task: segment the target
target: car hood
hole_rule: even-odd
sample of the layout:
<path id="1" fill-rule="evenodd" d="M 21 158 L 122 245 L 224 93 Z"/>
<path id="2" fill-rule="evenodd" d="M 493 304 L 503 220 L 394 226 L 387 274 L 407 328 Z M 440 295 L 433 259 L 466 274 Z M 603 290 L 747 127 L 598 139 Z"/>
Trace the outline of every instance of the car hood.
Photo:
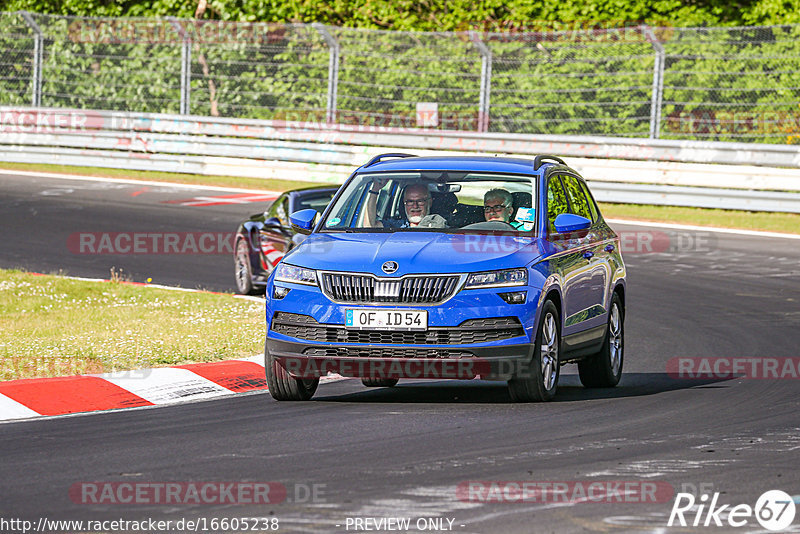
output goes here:
<path id="1" fill-rule="evenodd" d="M 387 261 L 396 261 L 399 269 L 390 276 L 399 276 L 415 273 L 450 273 L 469 272 L 526 266 L 541 256 L 539 242 L 533 237 L 523 237 L 513 234 L 451 234 L 428 232 L 390 232 L 384 233 L 314 233 L 284 258 L 287 263 L 319 270 L 366 272 L 387 276 L 380 268 Z"/>

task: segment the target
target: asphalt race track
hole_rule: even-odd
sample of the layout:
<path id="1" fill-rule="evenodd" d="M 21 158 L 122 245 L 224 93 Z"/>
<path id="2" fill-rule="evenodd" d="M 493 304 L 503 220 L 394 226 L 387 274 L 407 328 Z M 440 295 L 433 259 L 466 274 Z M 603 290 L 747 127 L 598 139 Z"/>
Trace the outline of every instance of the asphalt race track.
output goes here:
<path id="1" fill-rule="evenodd" d="M 782 378 L 679 378 L 667 372 L 671 358 L 793 358 L 795 372 L 800 349 L 800 240 L 619 225 L 616 229 L 633 237 L 628 251 L 653 240 L 666 245 L 658 253 L 629 251 L 625 257 L 628 270 L 625 376 L 614 390 L 582 389 L 572 367 L 564 367 L 556 400 L 545 404 L 511 404 L 504 383 L 402 381 L 396 388 L 368 390 L 355 379 L 322 385 L 311 403 L 277 403 L 266 393 L 175 406 L 0 424 L 0 518 L 42 519 L 202 519 L 210 532 L 244 531 L 240 528 L 210 528 L 212 518 L 277 518 L 278 532 L 353 532 L 387 518 L 411 518 L 411 531 L 417 531 L 417 518 L 432 518 L 431 525 L 462 533 L 557 532 L 766 532 L 753 516 L 743 527 L 699 527 L 666 526 L 677 491 L 718 497 L 718 504 L 754 506 L 761 493 L 777 488 L 798 499 L 800 487 L 800 376 L 784 373 Z M 266 204 L 187 206 L 167 202 L 226 193 L 163 187 L 0 176 L 0 267 L 106 278 L 112 265 L 137 280 L 229 291 L 233 288 L 231 254 L 78 254 L 67 243 L 75 232 L 231 232 L 238 221 Z M 285 500 L 277 491 L 273 504 L 232 504 L 86 503 L 73 489 L 84 482 L 193 483 L 217 482 L 276 483 L 287 491 Z M 639 502 L 637 491 L 591 503 L 564 497 L 564 492 L 527 495 L 481 492 L 480 488 L 514 488 L 513 483 L 566 483 L 569 490 L 605 481 L 649 483 L 659 497 Z M 800 533 L 799 512 L 791 531 Z M 697 507 L 685 517 L 691 526 Z"/>

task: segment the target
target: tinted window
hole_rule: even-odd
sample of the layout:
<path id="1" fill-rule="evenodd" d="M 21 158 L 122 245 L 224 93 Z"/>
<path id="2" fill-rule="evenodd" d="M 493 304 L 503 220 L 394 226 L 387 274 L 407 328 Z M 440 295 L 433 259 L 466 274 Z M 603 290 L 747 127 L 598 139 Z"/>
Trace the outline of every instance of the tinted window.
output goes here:
<path id="1" fill-rule="evenodd" d="M 547 207 L 548 211 L 549 231 L 554 233 L 554 223 L 555 219 L 559 214 L 568 212 L 568 207 L 566 197 L 562 186 L 558 176 L 554 174 L 549 180 L 547 196 L 548 202 Z"/>
<path id="2" fill-rule="evenodd" d="M 288 214 L 289 200 L 288 196 L 284 195 L 275 200 L 268 212 L 268 217 L 277 217 L 279 220 L 282 226 L 289 226 Z"/>
<path id="3" fill-rule="evenodd" d="M 583 191 L 587 199 L 588 204 L 591 212 L 593 216 L 593 221 L 597 221 L 599 218 L 599 210 L 587 186 L 584 182 L 580 182 Z"/>
<path id="4" fill-rule="evenodd" d="M 323 212 L 330 202 L 335 192 L 329 193 L 321 193 L 309 194 L 301 196 L 296 203 L 295 211 L 306 209 L 313 209 L 321 213 Z"/>
<path id="5" fill-rule="evenodd" d="M 577 178 L 570 175 L 562 175 L 561 177 L 568 197 L 570 202 L 571 213 L 584 217 L 590 220 L 594 221 L 591 211 L 587 202 L 586 197 Z"/>
<path id="6" fill-rule="evenodd" d="M 288 197 L 285 193 L 276 199 L 272 204 L 269 209 L 267 213 L 267 218 L 278 218 L 281 222 L 281 224 L 285 224 L 286 212 L 286 206 L 288 206 Z"/>

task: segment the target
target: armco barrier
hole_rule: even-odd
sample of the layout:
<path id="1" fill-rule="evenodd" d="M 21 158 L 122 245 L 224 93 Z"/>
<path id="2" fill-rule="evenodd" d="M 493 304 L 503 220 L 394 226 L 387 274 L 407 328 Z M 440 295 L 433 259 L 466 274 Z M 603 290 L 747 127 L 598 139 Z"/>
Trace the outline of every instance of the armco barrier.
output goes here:
<path id="1" fill-rule="evenodd" d="M 42 163 L 287 179 L 339 183 L 356 167 L 377 153 L 409 149 L 420 155 L 478 153 L 529 156 L 546 153 L 570 157 L 569 163 L 590 180 L 598 198 L 604 201 L 771 211 L 800 212 L 800 146 L 592 137 L 553 137 L 534 135 L 477 133 L 335 125 L 294 122 L 44 108 L 22 108 L 0 107 L 0 161 Z"/>

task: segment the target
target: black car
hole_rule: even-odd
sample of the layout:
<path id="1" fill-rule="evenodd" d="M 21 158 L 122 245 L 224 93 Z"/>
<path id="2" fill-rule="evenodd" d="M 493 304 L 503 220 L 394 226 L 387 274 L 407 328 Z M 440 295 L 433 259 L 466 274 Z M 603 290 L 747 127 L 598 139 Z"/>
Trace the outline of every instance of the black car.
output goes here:
<path id="1" fill-rule="evenodd" d="M 293 232 L 288 214 L 305 209 L 312 209 L 323 213 L 338 189 L 335 185 L 329 187 L 313 187 L 288 191 L 280 195 L 265 212 L 251 215 L 248 220 L 240 224 L 236 234 L 234 252 L 236 291 L 241 294 L 254 294 L 263 293 L 267 279 L 274 268 L 286 253 L 301 242 L 307 236 Z"/>

